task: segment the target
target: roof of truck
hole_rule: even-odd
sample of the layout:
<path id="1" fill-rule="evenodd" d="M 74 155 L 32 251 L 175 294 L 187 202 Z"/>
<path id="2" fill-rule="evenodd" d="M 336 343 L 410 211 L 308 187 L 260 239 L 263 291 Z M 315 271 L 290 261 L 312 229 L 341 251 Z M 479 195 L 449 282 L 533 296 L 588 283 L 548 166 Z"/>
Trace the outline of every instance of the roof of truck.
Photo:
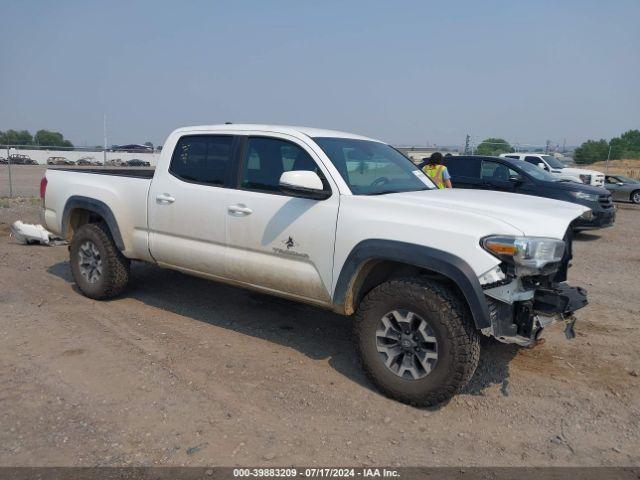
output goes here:
<path id="1" fill-rule="evenodd" d="M 301 133 L 312 138 L 317 137 L 333 137 L 380 141 L 375 139 L 351 133 L 333 130 L 299 126 L 276 125 L 264 124 L 240 124 L 230 123 L 228 124 L 206 125 L 184 127 L 175 131 L 177 132 L 199 130 L 225 131 L 226 130 L 232 131 L 245 130 L 259 131 L 290 134 L 295 133 Z"/>

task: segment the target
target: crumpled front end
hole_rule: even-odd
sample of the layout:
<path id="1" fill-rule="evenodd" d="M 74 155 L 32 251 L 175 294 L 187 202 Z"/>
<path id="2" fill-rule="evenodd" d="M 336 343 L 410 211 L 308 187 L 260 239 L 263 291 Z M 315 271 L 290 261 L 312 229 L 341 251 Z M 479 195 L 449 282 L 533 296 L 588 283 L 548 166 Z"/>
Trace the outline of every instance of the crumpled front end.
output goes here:
<path id="1" fill-rule="evenodd" d="M 567 338 L 573 338 L 574 313 L 588 304 L 587 292 L 579 287 L 572 287 L 566 283 L 567 273 L 572 256 L 571 249 L 571 232 L 569 229 L 564 239 L 564 251 L 560 261 L 548 263 L 538 268 L 523 268 L 514 263 L 506 261 L 491 271 L 482 275 L 480 279 L 490 313 L 491 326 L 483 329 L 481 333 L 491 336 L 504 343 L 513 343 L 524 346 L 530 346 L 534 344 L 545 327 L 553 323 L 562 322 L 566 323 L 565 332 Z"/>

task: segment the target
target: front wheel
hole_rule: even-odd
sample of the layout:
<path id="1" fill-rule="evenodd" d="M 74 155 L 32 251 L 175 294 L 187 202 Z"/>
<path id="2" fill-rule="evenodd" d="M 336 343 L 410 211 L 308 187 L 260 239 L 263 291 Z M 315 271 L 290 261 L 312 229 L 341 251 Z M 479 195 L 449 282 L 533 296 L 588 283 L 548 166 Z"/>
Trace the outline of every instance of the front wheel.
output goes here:
<path id="1" fill-rule="evenodd" d="M 128 283 L 130 274 L 130 262 L 117 248 L 106 225 L 101 223 L 84 224 L 74 235 L 70 247 L 70 262 L 72 274 L 76 284 L 82 293 L 87 297 L 99 300 L 115 297 L 122 292 Z"/>
<path id="2" fill-rule="evenodd" d="M 640 204 L 640 190 L 633 191 L 630 197 L 631 202 L 635 204 Z"/>
<path id="3" fill-rule="evenodd" d="M 354 325 L 356 346 L 365 372 L 372 382 L 386 395 L 402 402 L 418 406 L 431 406 L 444 402 L 460 391 L 470 380 L 478 364 L 480 350 L 479 335 L 470 321 L 467 310 L 456 294 L 439 283 L 428 280 L 411 278 L 389 281 L 378 286 L 366 295 L 356 313 Z"/>

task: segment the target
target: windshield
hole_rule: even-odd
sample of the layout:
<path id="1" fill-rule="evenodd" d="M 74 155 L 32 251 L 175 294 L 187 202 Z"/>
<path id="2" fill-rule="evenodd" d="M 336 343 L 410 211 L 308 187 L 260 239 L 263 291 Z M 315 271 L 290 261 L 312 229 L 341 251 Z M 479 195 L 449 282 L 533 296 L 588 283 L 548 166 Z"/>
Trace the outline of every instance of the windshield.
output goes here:
<path id="1" fill-rule="evenodd" d="M 389 145 L 373 141 L 345 138 L 317 137 L 313 140 L 318 144 L 329 158 L 349 187 L 352 193 L 356 195 L 371 195 L 423 190 L 435 188 L 432 182 L 406 157 Z"/>
<path id="2" fill-rule="evenodd" d="M 554 157 L 549 155 L 541 155 L 542 158 L 548 163 L 551 168 L 557 169 L 561 169 L 566 168 L 566 165 L 561 162 Z"/>
<path id="3" fill-rule="evenodd" d="M 529 163 L 521 160 L 513 160 L 515 166 L 519 167 L 522 170 L 527 174 L 534 178 L 538 180 L 551 182 L 560 181 L 557 177 L 540 168 Z"/>

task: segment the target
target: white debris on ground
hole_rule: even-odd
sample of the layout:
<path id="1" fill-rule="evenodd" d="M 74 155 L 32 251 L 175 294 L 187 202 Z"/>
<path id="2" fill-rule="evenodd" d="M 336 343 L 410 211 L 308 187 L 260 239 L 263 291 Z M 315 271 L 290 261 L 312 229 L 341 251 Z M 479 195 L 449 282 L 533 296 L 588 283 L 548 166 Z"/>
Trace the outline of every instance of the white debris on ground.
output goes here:
<path id="1" fill-rule="evenodd" d="M 67 242 L 61 238 L 48 231 L 41 225 L 23 223 L 22 221 L 16 221 L 10 226 L 11 236 L 20 242 L 28 245 L 31 244 L 39 244 L 51 246 L 62 245 L 67 244 Z"/>

